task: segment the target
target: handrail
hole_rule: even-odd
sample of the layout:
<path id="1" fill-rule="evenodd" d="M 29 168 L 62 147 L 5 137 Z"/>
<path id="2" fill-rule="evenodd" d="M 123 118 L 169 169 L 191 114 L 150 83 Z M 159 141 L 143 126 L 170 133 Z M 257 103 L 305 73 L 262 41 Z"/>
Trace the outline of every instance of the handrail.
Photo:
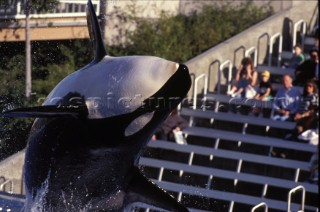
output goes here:
<path id="1" fill-rule="evenodd" d="M 253 212 L 257 209 L 263 207 L 264 207 L 264 211 L 267 212 L 268 212 L 268 207 L 267 203 L 263 202 L 260 203 L 252 208 L 251 211 L 252 212 Z"/>
<path id="2" fill-rule="evenodd" d="M 79 11 L 81 10 L 70 12 L 62 12 L 61 8 L 62 4 L 87 5 L 87 0 L 59 0 L 59 4 L 54 12 L 48 12 L 44 14 L 40 14 L 34 13 L 31 10 L 30 17 L 35 18 L 47 18 L 66 17 L 85 17 L 86 15 L 86 11 Z M 2 15 L 1 14 L 0 19 L 14 18 L 15 19 L 24 19 L 25 17 L 24 10 L 21 2 L 19 1 L 15 6 L 15 14 L 7 15 Z M 96 10 L 96 14 L 99 14 L 100 6 L 99 7 L 100 3 L 99 0 L 92 0 L 92 4 L 97 6 L 95 10 Z"/>
<path id="3" fill-rule="evenodd" d="M 206 74 L 202 74 L 197 77 L 196 78 L 194 82 L 194 90 L 193 103 L 193 107 L 192 107 L 195 111 L 197 104 L 197 91 L 198 81 L 202 78 L 204 78 L 204 87 L 203 94 L 204 102 L 206 97 L 207 91 L 207 89 L 208 79 Z"/>
<path id="4" fill-rule="evenodd" d="M 4 186 L 9 183 L 10 183 L 10 191 L 8 193 L 12 194 L 13 192 L 13 181 L 8 179 L 9 180 L 4 181 L 1 185 L 0 183 L 0 191 L 4 191 Z"/>
<path id="5" fill-rule="evenodd" d="M 306 22 L 302 19 L 298 21 L 294 24 L 293 29 L 293 39 L 292 50 L 293 52 L 293 47 L 296 45 L 297 35 L 296 36 L 298 27 L 299 26 L 302 24 L 302 34 L 303 32 L 302 37 L 301 46 L 303 51 L 304 46 L 304 42 L 306 31 Z"/>
<path id="6" fill-rule="evenodd" d="M 215 60 L 214 61 L 210 63 L 208 70 L 208 83 L 209 81 L 208 88 L 208 93 L 210 89 L 210 85 L 213 85 L 214 83 L 210 83 L 212 82 L 213 75 L 215 79 L 215 76 L 213 74 L 213 67 L 216 63 L 217 67 L 218 70 L 221 63 L 219 59 L 218 61 L 217 59 Z M 214 88 L 211 90 L 213 91 L 216 89 Z M 215 85 L 216 84 L 217 84 L 216 82 Z"/>
<path id="7" fill-rule="evenodd" d="M 279 41 L 278 56 L 278 60 L 277 65 L 279 68 L 281 59 L 282 45 L 283 38 L 281 34 L 282 33 L 277 33 L 275 34 L 274 35 L 270 37 L 269 44 L 269 49 L 268 62 L 268 66 L 271 66 L 271 58 L 273 51 L 273 44 L 275 39 L 279 37 Z"/>
<path id="8" fill-rule="evenodd" d="M 304 187 L 301 185 L 298 186 L 290 190 L 288 194 L 288 203 L 287 212 L 291 212 L 291 197 L 294 192 L 298 190 L 302 190 L 301 208 L 301 211 L 304 211 L 305 197 L 305 192 L 306 192 Z"/>
<path id="9" fill-rule="evenodd" d="M 253 47 L 249 48 L 249 49 L 245 51 L 245 56 L 248 57 L 249 57 L 251 53 L 254 53 L 254 65 L 256 68 L 257 64 L 257 48 L 256 47 Z"/>
<path id="10" fill-rule="evenodd" d="M 227 81 L 228 87 L 228 92 L 230 89 L 231 85 L 230 81 L 231 83 L 232 69 L 232 62 L 229 60 L 227 60 L 221 64 L 219 68 L 218 77 L 218 94 L 222 93 L 221 92 L 221 73 L 225 65 L 229 64 L 228 77 Z"/>

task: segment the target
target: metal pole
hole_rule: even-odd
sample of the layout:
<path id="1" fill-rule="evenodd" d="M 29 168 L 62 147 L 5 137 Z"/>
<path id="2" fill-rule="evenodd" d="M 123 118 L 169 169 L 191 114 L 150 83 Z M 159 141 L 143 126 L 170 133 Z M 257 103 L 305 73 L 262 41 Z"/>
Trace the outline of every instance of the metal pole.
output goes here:
<path id="1" fill-rule="evenodd" d="M 101 33 L 103 37 L 103 39 L 105 38 L 105 34 L 106 22 L 106 13 L 107 1 L 105 0 L 100 0 L 100 7 L 99 11 L 100 11 L 99 17 Z"/>
<path id="2" fill-rule="evenodd" d="M 31 93 L 32 86 L 31 83 L 31 52 L 30 33 L 30 27 L 29 23 L 30 19 L 29 15 L 30 9 L 31 0 L 26 0 L 25 11 L 26 18 L 25 19 L 25 25 L 26 49 L 26 58 L 25 83 L 25 95 L 28 99 L 30 97 Z"/>

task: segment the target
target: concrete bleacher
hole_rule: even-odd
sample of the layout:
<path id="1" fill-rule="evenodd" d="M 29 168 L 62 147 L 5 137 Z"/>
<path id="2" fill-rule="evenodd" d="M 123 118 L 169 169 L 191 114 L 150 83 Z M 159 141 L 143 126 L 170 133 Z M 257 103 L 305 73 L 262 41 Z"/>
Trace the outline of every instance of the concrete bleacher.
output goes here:
<path id="1" fill-rule="evenodd" d="M 140 163 L 148 176 L 161 186 L 170 191 L 182 202 L 189 202 L 183 197 L 190 195 L 194 198 L 203 198 L 208 202 L 215 202 L 227 211 L 248 211 L 256 205 L 263 202 L 273 211 L 282 211 L 289 207 L 299 211 L 303 206 L 305 211 L 318 211 L 318 185 L 312 184 L 306 181 L 309 174 L 310 160 L 313 154 L 317 152 L 317 146 L 311 145 L 307 143 L 295 142 L 263 135 L 254 135 L 246 132 L 244 128 L 248 125 L 277 128 L 291 131 L 296 126 L 296 122 L 285 122 L 275 121 L 271 119 L 225 112 L 220 112 L 220 106 L 236 104 L 246 106 L 256 106 L 268 109 L 272 109 L 272 101 L 267 103 L 255 100 L 241 99 L 236 100 L 229 96 L 211 93 L 204 96 L 201 109 L 181 108 L 180 115 L 190 119 L 190 126 L 183 130 L 187 142 L 183 145 L 159 141 L 151 142 L 148 147 L 162 153 L 162 157 L 142 157 Z M 223 121 L 242 124 L 244 130 L 237 132 L 227 130 L 215 129 L 214 125 L 203 126 L 196 124 L 202 120 L 210 120 L 211 124 L 218 121 Z M 306 200 L 303 205 L 295 204 L 288 206 L 288 192 L 298 186 L 302 186 L 306 192 Z M 274 149 L 291 152 L 291 156 L 286 158 L 276 157 L 271 154 Z M 208 208 L 189 203 L 188 207 L 198 210 L 211 211 L 212 203 Z M 214 180 L 223 184 L 223 186 L 215 185 Z M 248 192 L 249 187 L 254 191 Z M 212 108 L 205 106 L 212 104 Z M 248 145 L 251 150 L 247 151 Z"/>
<path id="2" fill-rule="evenodd" d="M 218 112 L 211 111 L 195 110 L 190 109 L 186 108 L 182 108 L 181 112 L 180 113 L 181 115 L 196 118 L 208 119 L 221 120 L 246 124 L 249 124 L 261 126 L 265 126 L 283 129 L 293 130 L 296 125 L 297 124 L 294 122 L 283 122 L 275 121 L 271 119 L 267 118 L 256 118 L 258 117 L 253 118 L 252 116 L 242 115 L 230 113 Z"/>
<path id="3" fill-rule="evenodd" d="M 147 175 L 157 184 L 173 194 L 191 209 L 198 209 L 206 211 L 212 211 L 210 204 L 197 208 L 196 204 L 187 201 L 184 197 L 187 195 L 197 196 L 205 201 L 215 201 L 217 205 L 222 204 L 225 211 L 240 211 L 241 204 L 246 205 L 248 209 L 261 202 L 266 202 L 270 209 L 282 211 L 287 208 L 287 195 L 278 198 L 274 198 L 271 193 L 273 188 L 279 188 L 288 191 L 297 186 L 301 185 L 306 189 L 307 197 L 314 200 L 318 190 L 318 186 L 304 182 L 299 179 L 299 173 L 302 171 L 308 171 L 309 166 L 308 162 L 297 161 L 270 157 L 238 152 L 216 148 L 212 148 L 195 145 L 180 145 L 175 143 L 163 141 L 155 141 L 149 143 L 149 151 L 152 149 L 159 154 L 155 157 L 144 156 L 140 160 L 140 164 Z M 268 174 L 269 166 L 276 166 L 283 170 L 290 169 L 293 174 L 290 178 L 281 178 Z M 233 169 L 214 166 L 214 162 L 219 159 L 232 160 L 236 162 Z M 264 172 L 258 173 L 250 173 L 249 169 L 245 167 L 247 163 L 254 163 L 266 166 Z M 307 202 L 306 209 L 312 211 L 316 210 L 317 202 Z M 249 187 L 241 185 L 252 185 L 255 194 L 246 191 Z M 226 181 L 224 185 L 216 185 L 215 181 L 216 179 L 220 182 Z M 298 210 L 300 204 L 294 203 L 292 207 Z M 166 171 L 170 173 L 171 177 L 165 176 Z M 151 167 L 153 174 L 146 170 Z M 203 135 L 203 131 L 198 133 Z M 195 158 L 201 158 L 200 160 Z"/>

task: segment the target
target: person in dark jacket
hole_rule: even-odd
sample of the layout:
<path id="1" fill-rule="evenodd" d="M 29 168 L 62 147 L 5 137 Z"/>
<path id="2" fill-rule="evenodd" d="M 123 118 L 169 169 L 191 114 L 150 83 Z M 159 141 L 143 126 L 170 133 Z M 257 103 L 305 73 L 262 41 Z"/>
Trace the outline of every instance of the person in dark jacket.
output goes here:
<path id="1" fill-rule="evenodd" d="M 313 80 L 309 80 L 304 87 L 304 90 L 302 96 L 300 105 L 297 112 L 293 117 L 293 120 L 297 123 L 296 127 L 293 131 L 292 134 L 287 135 L 287 139 L 291 139 L 296 140 L 299 134 L 300 134 L 306 130 L 311 129 L 317 128 L 318 112 L 318 90 L 317 85 Z"/>
<path id="2" fill-rule="evenodd" d="M 307 60 L 297 67 L 295 71 L 295 82 L 294 80 L 293 84 L 299 86 L 304 86 L 307 82 L 309 80 L 318 80 L 319 66 L 319 54 L 318 50 L 314 49 L 313 49 L 309 51 L 310 59 Z"/>

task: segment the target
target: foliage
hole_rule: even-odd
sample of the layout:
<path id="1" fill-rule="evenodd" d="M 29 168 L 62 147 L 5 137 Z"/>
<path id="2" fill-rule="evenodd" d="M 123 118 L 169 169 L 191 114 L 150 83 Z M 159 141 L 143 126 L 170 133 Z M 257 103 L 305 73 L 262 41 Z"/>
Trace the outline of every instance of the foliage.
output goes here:
<path id="1" fill-rule="evenodd" d="M 272 8 L 268 7 L 257 7 L 250 0 L 237 6 L 230 4 L 217 5 L 211 6 L 207 5 L 203 6 L 201 14 L 195 11 L 189 15 L 183 15 L 171 16 L 167 13 L 161 12 L 159 20 L 149 19 L 143 19 L 139 18 L 134 14 L 130 16 L 127 14 L 122 14 L 119 16 L 124 16 L 131 17 L 131 19 L 137 26 L 137 30 L 133 31 L 127 31 L 126 34 L 127 39 L 122 48 L 117 47 L 113 49 L 115 54 L 124 54 L 153 55 L 180 62 L 184 62 L 238 33 L 269 16 L 273 13 Z"/>
<path id="2" fill-rule="evenodd" d="M 32 0 L 31 3 L 32 1 L 31 9 L 35 10 L 39 13 L 43 13 L 49 11 L 49 12 L 54 10 L 57 6 L 59 3 L 59 1 L 57 0 Z"/>
<path id="3" fill-rule="evenodd" d="M 0 58 L 0 112 L 16 108 L 40 105 L 48 94 L 64 77 L 88 63 L 91 59 L 89 49 L 90 45 L 88 40 L 78 40 L 80 41 L 48 42 L 32 42 L 32 78 L 33 94 L 30 99 L 26 99 L 24 95 L 24 77 L 25 63 L 24 46 L 19 43 L 5 43 L 1 44 Z M 0 118 L 0 160 L 24 147 L 25 147 L 28 133 L 33 119 L 15 118 Z"/>

